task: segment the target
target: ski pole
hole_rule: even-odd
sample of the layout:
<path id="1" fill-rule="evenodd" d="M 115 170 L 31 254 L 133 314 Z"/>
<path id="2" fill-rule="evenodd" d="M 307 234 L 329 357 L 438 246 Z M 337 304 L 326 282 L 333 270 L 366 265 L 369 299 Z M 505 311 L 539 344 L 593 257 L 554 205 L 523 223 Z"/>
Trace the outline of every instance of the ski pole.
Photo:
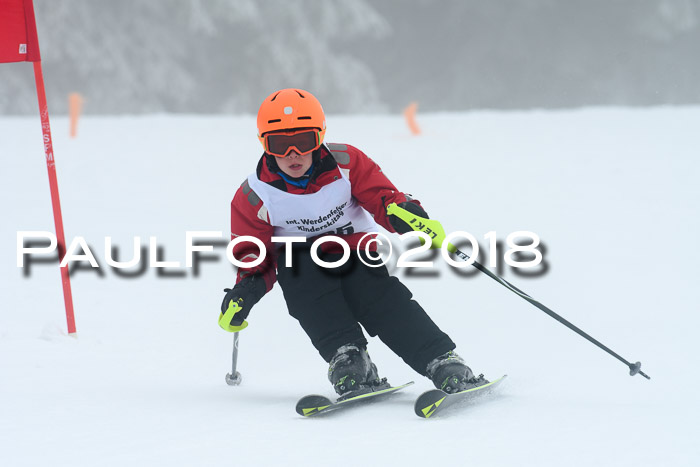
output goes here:
<path id="1" fill-rule="evenodd" d="M 629 369 L 630 377 L 639 374 L 649 380 L 651 378 L 641 370 L 641 362 L 631 363 L 570 322 L 501 277 L 479 263 L 475 261 L 471 264 L 480 271 L 492 278 L 542 311 L 600 348 L 626 365 Z M 438 221 L 426 219 L 415 215 L 393 203 L 387 206 L 387 214 L 395 215 L 404 221 L 415 231 L 422 231 L 432 237 L 432 248 L 440 248 L 446 236 L 443 227 Z M 448 250 L 464 261 L 470 260 L 469 256 L 448 243 Z"/>
<path id="2" fill-rule="evenodd" d="M 229 386 L 240 385 L 242 378 L 241 374 L 236 370 L 237 366 L 237 360 L 239 341 L 239 332 L 234 332 L 233 337 L 232 367 L 231 373 L 227 373 L 225 377 L 225 381 Z"/>
<path id="3" fill-rule="evenodd" d="M 239 343 L 239 331 L 245 329 L 248 325 L 247 321 L 243 320 L 239 322 L 237 319 L 234 321 L 235 314 L 242 310 L 243 299 L 238 299 L 237 303 L 231 300 L 226 311 L 221 313 L 218 322 L 219 326 L 228 332 L 233 332 L 232 372 L 226 374 L 225 380 L 228 385 L 240 385 L 242 378 L 240 372 L 236 371 L 237 363 L 237 358 Z M 229 289 L 225 289 L 227 292 Z"/>

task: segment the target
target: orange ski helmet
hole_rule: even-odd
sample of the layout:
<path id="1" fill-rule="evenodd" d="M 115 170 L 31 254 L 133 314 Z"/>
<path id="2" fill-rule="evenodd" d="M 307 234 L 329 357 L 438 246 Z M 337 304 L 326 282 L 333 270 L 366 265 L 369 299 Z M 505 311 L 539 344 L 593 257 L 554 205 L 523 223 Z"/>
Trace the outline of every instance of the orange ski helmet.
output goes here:
<path id="1" fill-rule="evenodd" d="M 265 134 L 271 132 L 313 128 L 318 129 L 318 147 L 322 144 L 326 128 L 324 112 L 320 103 L 312 94 L 304 90 L 292 88 L 277 91 L 269 95 L 260 106 L 257 117 L 258 137 L 265 148 Z"/>

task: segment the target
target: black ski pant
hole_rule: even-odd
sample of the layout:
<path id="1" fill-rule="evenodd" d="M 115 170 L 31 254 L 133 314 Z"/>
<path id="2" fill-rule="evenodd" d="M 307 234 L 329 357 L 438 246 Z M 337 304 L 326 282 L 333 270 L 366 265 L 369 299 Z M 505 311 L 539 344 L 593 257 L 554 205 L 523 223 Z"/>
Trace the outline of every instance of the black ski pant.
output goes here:
<path id="1" fill-rule="evenodd" d="M 322 267 L 314 263 L 307 248 L 294 248 L 291 267 L 285 267 L 285 256 L 283 252 L 278 256 L 277 277 L 291 316 L 297 319 L 322 357 L 329 362 L 339 347 L 350 343 L 366 348 L 367 342 L 360 325 L 372 336 L 377 336 L 419 374 L 426 375 L 427 364 L 436 357 L 454 349 L 455 345 L 448 335 L 441 331 L 417 302 L 412 299 L 412 293 L 396 277 L 390 276 L 385 266 L 371 267 L 362 264 L 356 252 L 352 252 L 349 259 L 343 266 L 333 269 Z M 318 253 L 323 261 L 332 262 L 341 258 L 341 254 Z M 377 264 L 361 252 L 364 262 Z"/>

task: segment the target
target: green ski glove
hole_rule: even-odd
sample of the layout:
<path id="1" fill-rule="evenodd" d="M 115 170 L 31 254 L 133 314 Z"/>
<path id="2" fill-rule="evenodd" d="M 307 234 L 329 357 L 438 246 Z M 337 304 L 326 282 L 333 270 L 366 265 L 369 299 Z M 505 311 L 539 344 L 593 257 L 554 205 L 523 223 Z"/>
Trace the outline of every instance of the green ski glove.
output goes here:
<path id="1" fill-rule="evenodd" d="M 431 248 L 436 249 L 441 248 L 442 244 L 446 237 L 444 229 L 440 222 L 436 220 L 427 219 L 417 215 L 401 207 L 395 203 L 392 203 L 387 206 L 387 214 L 395 216 L 403 221 L 415 231 L 420 231 L 425 233 L 432 239 Z M 453 253 L 457 250 L 453 244 L 448 244 L 447 250 Z M 425 243 L 421 237 L 421 244 Z"/>

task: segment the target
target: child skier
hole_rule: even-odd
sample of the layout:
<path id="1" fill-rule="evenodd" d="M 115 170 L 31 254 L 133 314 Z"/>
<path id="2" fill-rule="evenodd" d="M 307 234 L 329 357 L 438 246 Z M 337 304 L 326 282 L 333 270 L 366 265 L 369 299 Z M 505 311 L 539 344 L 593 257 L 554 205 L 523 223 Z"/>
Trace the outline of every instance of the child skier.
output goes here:
<path id="1" fill-rule="evenodd" d="M 357 248 L 362 237 L 378 230 L 376 223 L 393 232 L 404 233 L 412 230 L 405 222 L 385 211 L 388 204 L 394 203 L 416 215 L 429 218 L 419 202 L 398 191 L 375 162 L 358 149 L 346 144 L 323 144 L 326 127 L 324 112 L 318 100 L 309 92 L 298 89 L 284 89 L 273 93 L 263 101 L 257 116 L 258 137 L 265 149 L 255 172 L 248 177 L 237 191 L 231 203 L 231 237 L 252 236 L 262 241 L 268 251 L 264 261 L 255 267 L 239 268 L 235 287 L 228 289 L 221 307 L 220 325 L 230 331 L 243 330 L 251 308 L 279 281 L 290 316 L 296 318 L 319 353 L 329 365 L 328 377 L 340 397 L 387 387 L 386 379 L 381 379 L 366 349 L 368 343 L 362 330 L 380 339 L 418 373 L 431 379 L 437 388 L 451 393 L 488 383 L 482 376 L 476 377 L 462 359 L 454 352 L 455 344 L 430 318 L 405 286 L 374 259 Z M 352 248 L 348 262 L 337 268 L 328 268 L 315 264 L 310 253 L 310 245 L 316 237 L 328 234 L 340 237 Z M 234 257 L 243 262 L 257 261 L 260 249 L 250 242 L 241 242 L 233 249 Z M 308 242 L 285 245 L 292 250 L 292 265 L 287 265 L 285 252 L 274 253 L 276 247 L 285 247 L 284 243 L 273 243 L 272 236 L 306 237 Z M 340 244 L 322 243 L 318 256 L 322 261 L 333 262 L 343 257 Z M 233 303 L 239 306 L 233 317 L 227 311 Z"/>

